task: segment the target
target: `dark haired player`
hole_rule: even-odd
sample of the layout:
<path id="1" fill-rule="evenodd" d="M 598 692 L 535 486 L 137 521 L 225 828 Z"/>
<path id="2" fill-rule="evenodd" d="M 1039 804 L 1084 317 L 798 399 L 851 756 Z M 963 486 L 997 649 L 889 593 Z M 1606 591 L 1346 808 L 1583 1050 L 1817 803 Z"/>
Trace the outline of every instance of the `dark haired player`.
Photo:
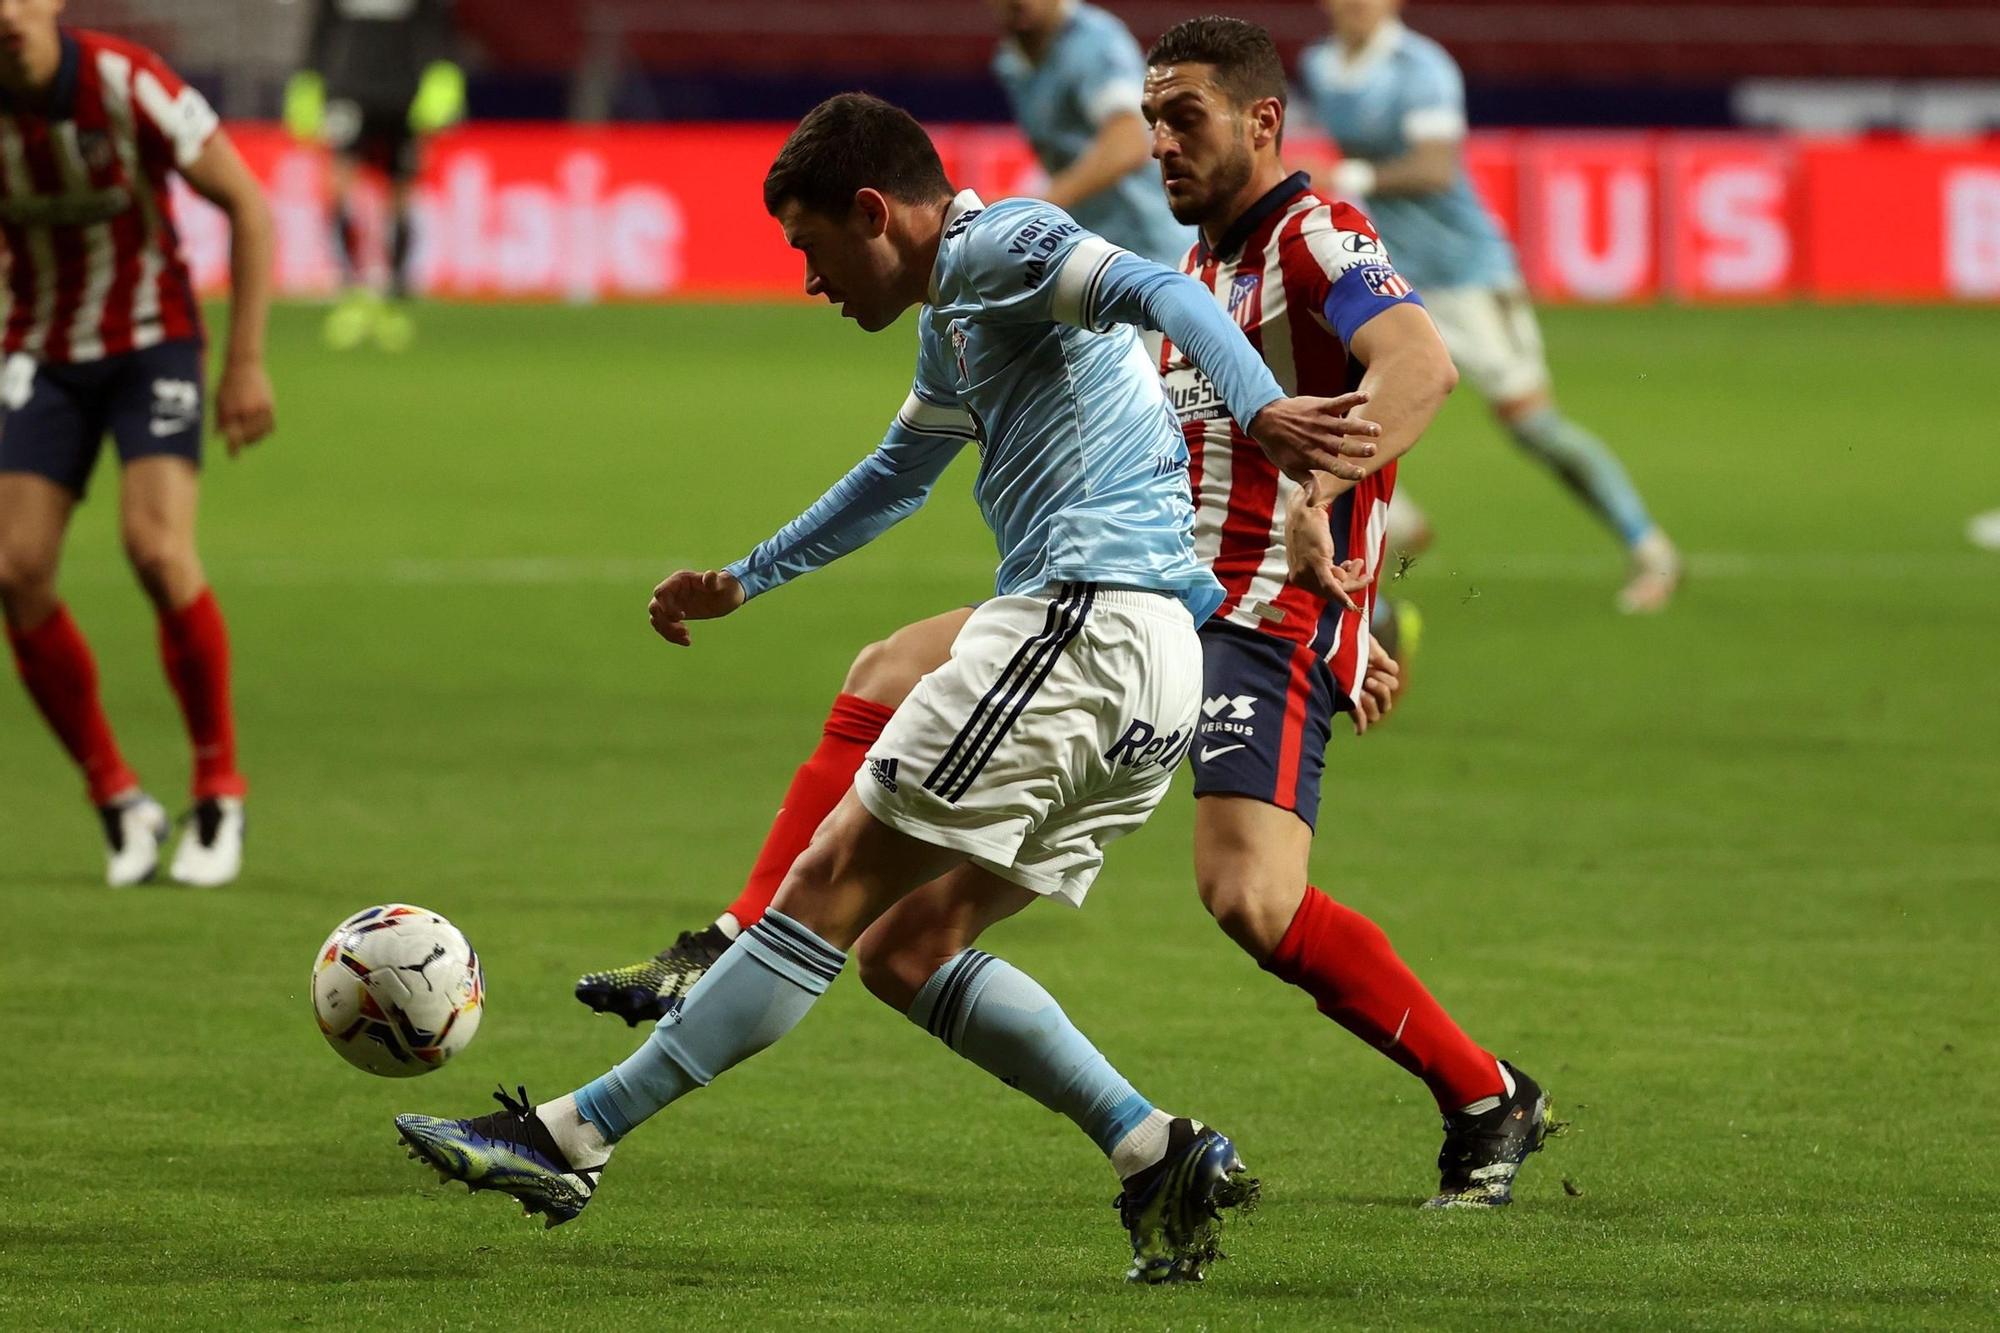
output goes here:
<path id="1" fill-rule="evenodd" d="M 287 85 L 285 113 L 288 128 L 301 139 L 325 143 L 332 150 L 330 225 L 345 292 L 326 320 L 325 337 L 335 349 L 349 349 L 372 337 L 383 350 L 401 351 L 411 342 L 415 329 L 403 304 L 410 292 L 409 266 L 413 240 L 410 197 L 420 168 L 424 139 L 464 117 L 466 80 L 453 58 L 454 43 L 449 0 L 317 0 L 306 64 Z M 364 280 L 358 231 L 351 205 L 353 189 L 364 167 L 387 177 L 390 193 L 388 301 Z"/>
<path id="2" fill-rule="evenodd" d="M 1306 991 L 1327 1015 L 1422 1079 L 1434 1095 L 1447 1125 L 1435 1206 L 1491 1206 L 1509 1202 L 1513 1173 L 1550 1124 L 1547 1101 L 1535 1083 L 1472 1043 L 1401 959 L 1376 924 L 1309 885 L 1307 867 L 1333 714 L 1350 709 L 1360 731 L 1394 702 L 1396 668 L 1367 637 L 1397 456 L 1414 443 L 1455 381 L 1447 350 L 1363 217 L 1286 175 L 1279 154 L 1285 83 L 1276 50 L 1261 27 L 1212 18 L 1179 25 L 1153 47 L 1144 101 L 1168 195 L 1177 216 L 1202 228 L 1184 267 L 1241 326 L 1288 391 L 1329 394 L 1360 385 L 1384 431 L 1372 475 L 1355 485 L 1323 477 L 1302 488 L 1271 466 L 1181 350 L 1168 345 L 1160 364 L 1191 449 L 1199 553 L 1223 584 L 1226 601 L 1201 630 L 1205 667 L 1203 718 L 1192 754 L 1196 778 L 1196 878 L 1203 900 L 1229 935 L 1272 973 Z M 667 1013 L 735 934 L 755 920 L 915 681 L 943 660 L 967 613 L 956 611 L 908 626 L 857 656 L 815 752 L 799 770 L 741 895 L 713 926 L 684 935 L 652 961 L 581 978 L 577 998 L 635 1022 Z M 1335 569 L 1359 560 L 1361 603 L 1348 606 Z M 1302 577 L 1288 582 L 1287 553 Z"/>
<path id="3" fill-rule="evenodd" d="M 271 223 L 261 194 L 206 101 L 149 50 L 100 33 L 58 27 L 62 0 L 13 0 L 0 6 L 0 234 L 6 242 L 9 298 L 0 379 L 0 598 L 15 663 L 32 699 L 82 772 L 108 841 L 107 880 L 116 887 L 153 876 L 169 822 L 123 758 L 100 703 L 94 657 L 54 586 L 63 537 L 108 433 L 121 460 L 120 526 L 127 555 L 157 613 L 161 656 L 194 749 L 192 817 L 170 867 L 175 880 L 204 887 L 227 883 L 241 870 L 244 782 L 236 764 L 226 627 L 196 551 L 195 520 L 204 418 L 203 329 L 169 205 L 169 175 L 176 171 L 227 214 L 232 230 L 230 328 L 216 398 L 216 425 L 233 454 L 270 434 L 275 409 L 262 358 L 273 246 Z"/>
<path id="4" fill-rule="evenodd" d="M 1376 427 L 1345 416 L 1360 397 L 1289 397 L 1199 283 L 1102 241 L 1045 201 L 954 195 L 927 135 L 905 112 L 851 93 L 823 102 L 793 132 L 765 180 L 765 204 L 804 259 L 807 289 L 871 332 L 921 305 L 915 384 L 880 446 L 791 524 L 726 570 L 676 572 L 654 591 L 652 623 L 670 643 L 689 643 L 688 621 L 726 616 L 753 598 L 850 552 L 914 511 L 966 444 L 980 451 L 977 497 L 1002 553 L 995 594 L 968 617 L 947 660 L 912 689 L 759 922 L 743 932 L 636 1054 L 602 1077 L 538 1108 L 503 1099 L 504 1111 L 468 1121 L 399 1116 L 404 1141 L 447 1177 L 502 1190 L 559 1223 L 583 1209 L 615 1144 L 649 1117 L 784 1036 L 825 992 L 854 950 L 868 989 L 979 1066 L 1075 1122 L 1112 1161 L 1137 1282 L 1196 1279 L 1216 1255 L 1220 1212 L 1255 1197 L 1230 1139 L 1141 1097 L 1023 971 L 969 946 L 985 927 L 1046 896 L 1081 904 L 1111 840 L 1139 829 L 1163 795 L 1200 717 L 1202 654 L 1196 631 L 1224 594 L 1194 553 L 1185 443 L 1135 328 L 1162 331 L 1201 368 L 1260 445 L 1301 476 L 1315 466 L 1358 479 Z"/>

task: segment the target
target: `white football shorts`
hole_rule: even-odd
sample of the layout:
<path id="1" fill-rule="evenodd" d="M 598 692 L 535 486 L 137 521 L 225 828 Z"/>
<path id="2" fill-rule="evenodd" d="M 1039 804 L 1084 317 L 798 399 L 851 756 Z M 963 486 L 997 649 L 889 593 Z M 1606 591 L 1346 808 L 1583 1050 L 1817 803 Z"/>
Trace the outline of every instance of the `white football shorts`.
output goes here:
<path id="1" fill-rule="evenodd" d="M 1527 397 L 1547 387 L 1550 378 L 1542 336 L 1525 286 L 1514 285 L 1500 288 L 1467 286 L 1423 289 L 1422 298 L 1459 370 L 1486 400 L 1502 404 Z"/>
<path id="2" fill-rule="evenodd" d="M 858 798 L 877 819 L 914 838 L 965 853 L 976 863 L 1015 884 L 1080 905 L 1101 866 L 1105 844 L 1140 827 L 1161 800 L 1195 733 L 1204 661 L 1191 616 L 1179 600 L 1156 592 L 1065 583 L 1036 594 L 1000 596 L 979 606 L 954 641 L 949 661 L 923 678 L 894 714 L 854 778 Z"/>

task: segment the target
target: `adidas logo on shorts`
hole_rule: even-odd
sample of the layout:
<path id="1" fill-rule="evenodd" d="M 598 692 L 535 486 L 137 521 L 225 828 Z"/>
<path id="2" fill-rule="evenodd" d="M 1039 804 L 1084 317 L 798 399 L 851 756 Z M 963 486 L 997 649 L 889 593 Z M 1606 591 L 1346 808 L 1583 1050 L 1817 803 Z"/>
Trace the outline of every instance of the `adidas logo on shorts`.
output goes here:
<path id="1" fill-rule="evenodd" d="M 870 758 L 867 762 L 867 768 L 871 776 L 889 792 L 894 793 L 898 791 L 897 775 L 899 760 L 895 758 Z"/>

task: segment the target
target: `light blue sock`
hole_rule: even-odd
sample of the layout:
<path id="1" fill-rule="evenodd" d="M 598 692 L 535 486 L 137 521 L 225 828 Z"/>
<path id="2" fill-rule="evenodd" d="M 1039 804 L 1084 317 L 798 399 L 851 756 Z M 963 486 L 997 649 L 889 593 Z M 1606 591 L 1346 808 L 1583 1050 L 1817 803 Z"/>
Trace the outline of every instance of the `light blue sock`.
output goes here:
<path id="1" fill-rule="evenodd" d="M 1620 460 L 1601 439 L 1550 405 L 1509 426 L 1512 434 L 1521 446 L 1552 470 L 1630 547 L 1655 527 L 1645 504 Z"/>
<path id="2" fill-rule="evenodd" d="M 968 949 L 948 961 L 925 983 L 907 1016 L 976 1065 L 1050 1109 L 1071 1118 L 1107 1154 L 1154 1110 L 1071 1022 L 1051 996 L 1031 978 L 1009 964 L 983 952 Z"/>
<path id="3" fill-rule="evenodd" d="M 631 1057 L 573 1094 L 579 1113 L 613 1143 L 667 1105 L 777 1041 L 792 1029 L 828 988 L 844 964 L 845 955 L 781 912 L 772 910 L 738 938 L 687 994 L 680 1008 L 657 1024 L 645 1043 Z"/>

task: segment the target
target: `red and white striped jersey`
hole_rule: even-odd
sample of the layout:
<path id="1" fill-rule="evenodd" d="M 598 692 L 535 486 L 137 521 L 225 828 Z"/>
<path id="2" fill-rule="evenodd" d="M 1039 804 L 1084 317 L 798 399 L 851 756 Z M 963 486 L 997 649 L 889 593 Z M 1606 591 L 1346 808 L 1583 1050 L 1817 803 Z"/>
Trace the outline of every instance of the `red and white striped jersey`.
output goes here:
<path id="1" fill-rule="evenodd" d="M 1213 251 L 1198 242 L 1181 267 L 1209 288 L 1259 352 L 1286 394 L 1332 397 L 1354 389 L 1364 369 L 1350 358 L 1343 336 L 1388 305 L 1417 300 L 1407 283 L 1395 274 L 1371 225 L 1358 210 L 1313 191 L 1303 172 L 1288 179 L 1249 209 Z M 1288 499 L 1297 488 L 1230 417 L 1214 386 L 1170 340 L 1164 340 L 1159 365 L 1188 444 L 1195 503 L 1197 552 L 1210 564 L 1226 595 L 1215 616 L 1298 644 L 1311 644 L 1325 657 L 1342 690 L 1351 694 L 1366 662 L 1366 614 L 1332 613 L 1324 599 L 1287 582 L 1284 525 Z M 1395 469 L 1391 463 L 1341 496 L 1330 513 L 1338 560 L 1361 557 L 1378 580 Z M 1375 594 L 1373 582 L 1362 603 L 1366 612 Z"/>
<path id="2" fill-rule="evenodd" d="M 200 315 L 171 214 L 168 189 L 170 172 L 193 164 L 218 128 L 219 120 L 205 99 L 175 75 L 156 54 L 132 43 L 93 31 L 65 29 L 57 77 L 47 97 L 32 104 L 0 94 L 0 234 L 6 245 L 8 306 L 1 350 L 50 363 L 87 362 L 172 340 L 201 336 Z"/>

